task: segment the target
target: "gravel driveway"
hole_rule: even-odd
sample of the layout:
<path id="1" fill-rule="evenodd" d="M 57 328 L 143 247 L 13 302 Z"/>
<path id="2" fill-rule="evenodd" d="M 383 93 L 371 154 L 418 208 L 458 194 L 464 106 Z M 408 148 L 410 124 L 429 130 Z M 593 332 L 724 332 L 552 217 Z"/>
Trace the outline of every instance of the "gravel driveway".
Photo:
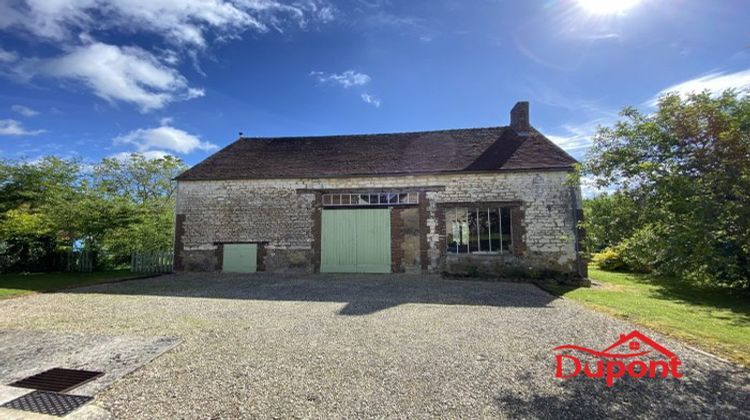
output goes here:
<path id="1" fill-rule="evenodd" d="M 557 299 L 531 285 L 447 280 L 422 276 L 286 276 L 259 274 L 248 275 L 184 274 L 104 285 L 0 301 L 0 329 L 59 331 L 114 335 L 177 336 L 183 340 L 180 345 L 98 394 L 96 403 L 118 418 L 350 417 L 481 417 L 504 418 L 600 416 L 655 417 L 747 417 L 750 412 L 750 375 L 748 371 L 704 355 L 647 330 L 641 330 L 683 359 L 683 380 L 622 380 L 607 388 L 603 381 L 584 378 L 565 381 L 554 378 L 554 346 L 572 343 L 596 349 L 604 348 L 635 327 L 563 299 Z"/>

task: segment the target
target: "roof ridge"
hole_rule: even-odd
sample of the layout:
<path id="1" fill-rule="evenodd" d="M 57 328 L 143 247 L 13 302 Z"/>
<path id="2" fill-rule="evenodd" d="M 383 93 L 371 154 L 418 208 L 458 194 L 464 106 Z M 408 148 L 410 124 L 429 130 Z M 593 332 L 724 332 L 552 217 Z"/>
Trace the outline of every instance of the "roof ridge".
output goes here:
<path id="1" fill-rule="evenodd" d="M 458 128 L 431 130 L 417 131 L 390 132 L 376 133 L 346 134 L 301 136 L 262 137 L 258 137 L 242 136 L 236 140 L 288 140 L 311 139 L 330 139 L 358 137 L 367 137 L 390 136 L 398 135 L 419 134 L 450 133 L 454 132 L 507 129 L 510 126 L 488 126 L 486 127 L 476 127 Z"/>
<path id="2" fill-rule="evenodd" d="M 241 137 L 176 177 L 177 180 L 248 179 L 329 177 L 356 176 L 363 173 L 372 176 L 400 174 L 453 173 L 464 171 L 495 171 L 539 169 L 570 170 L 574 160 L 535 130 L 523 136 L 507 126 L 388 133 L 323 136 L 275 137 Z M 509 165 L 522 149 L 526 149 L 518 161 Z M 528 139 L 540 138 L 529 147 Z"/>

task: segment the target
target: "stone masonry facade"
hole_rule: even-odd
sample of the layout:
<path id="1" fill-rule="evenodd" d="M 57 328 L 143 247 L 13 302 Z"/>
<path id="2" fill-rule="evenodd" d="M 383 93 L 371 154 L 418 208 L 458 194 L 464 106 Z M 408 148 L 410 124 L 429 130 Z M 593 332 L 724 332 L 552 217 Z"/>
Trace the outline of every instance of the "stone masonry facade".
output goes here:
<path id="1" fill-rule="evenodd" d="M 393 207 L 391 216 L 392 234 L 392 271 L 397 272 L 464 273 L 477 272 L 503 276 L 516 276 L 523 272 L 581 274 L 581 264 L 577 257 L 576 220 L 580 204 L 580 191 L 567 184 L 568 170 L 513 172 L 331 178 L 229 180 L 221 181 L 179 181 L 176 212 L 175 266 L 178 271 L 218 271 L 221 267 L 222 245 L 228 243 L 259 243 L 259 269 L 275 272 L 316 272 L 319 267 L 321 194 L 326 192 L 411 191 L 419 193 L 420 204 L 409 207 Z M 444 210 L 453 206 L 484 203 L 512 206 L 513 253 L 501 255 L 458 255 L 446 253 Z"/>

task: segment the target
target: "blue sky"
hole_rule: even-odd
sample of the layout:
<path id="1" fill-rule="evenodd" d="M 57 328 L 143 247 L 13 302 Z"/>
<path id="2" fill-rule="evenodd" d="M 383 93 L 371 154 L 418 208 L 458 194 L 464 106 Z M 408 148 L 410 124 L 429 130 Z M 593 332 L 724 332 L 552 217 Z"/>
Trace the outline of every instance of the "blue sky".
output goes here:
<path id="1" fill-rule="evenodd" d="M 702 1 L 670 0 L 569 0 L 562 1 L 444 0 L 419 1 L 357 0 L 338 2 L 323 0 L 55 0 L 0 0 L 0 159 L 35 159 L 42 155 L 79 156 L 87 161 L 139 151 L 153 157 L 170 152 L 192 165 L 235 139 L 240 131 L 249 136 L 279 136 L 387 132 L 506 125 L 510 108 L 518 99 L 531 101 L 531 123 L 575 156 L 581 157 L 597 124 L 610 124 L 623 106 L 632 105 L 648 110 L 660 92 L 750 87 L 750 4 L 745 0 Z"/>

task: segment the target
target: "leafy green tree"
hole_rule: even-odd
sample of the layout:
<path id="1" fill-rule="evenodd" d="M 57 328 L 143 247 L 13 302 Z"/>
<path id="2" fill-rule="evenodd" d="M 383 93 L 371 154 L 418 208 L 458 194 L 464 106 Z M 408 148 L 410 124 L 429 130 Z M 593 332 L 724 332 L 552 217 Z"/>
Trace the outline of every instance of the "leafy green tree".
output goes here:
<path id="1" fill-rule="evenodd" d="M 621 112 L 622 119 L 612 127 L 600 128 L 594 138 L 594 143 L 583 166 L 583 173 L 595 176 L 600 187 L 613 187 L 630 202 L 637 203 L 638 217 L 628 220 L 632 234 L 620 243 L 633 264 L 649 268 L 659 273 L 734 287 L 749 287 L 750 269 L 750 98 L 730 90 L 715 98 L 707 92 L 682 98 L 675 94 L 665 95 L 659 102 L 657 110 L 651 114 L 644 114 L 633 108 L 626 108 Z"/>
<path id="2" fill-rule="evenodd" d="M 81 175 L 81 163 L 75 159 L 64 159 L 51 156 L 47 156 L 34 163 L 4 161 L 0 162 L 0 213 L 25 205 L 32 209 L 42 208 L 46 205 L 54 205 L 69 198 L 75 190 Z"/>
<path id="3" fill-rule="evenodd" d="M 0 161 L 0 270 L 48 270 L 54 268 L 55 253 L 79 247 L 100 254 L 102 263 L 111 266 L 129 261 L 131 252 L 141 250 L 160 250 L 172 248 L 175 183 L 171 180 L 186 168 L 181 160 L 170 156 L 160 159 L 149 160 L 137 154 L 125 160 L 105 159 L 89 170 L 78 160 L 47 157 L 34 162 Z"/>
<path id="4" fill-rule="evenodd" d="M 128 159 L 105 158 L 94 169 L 94 181 L 103 193 L 111 197 L 125 198 L 139 205 L 168 205 L 172 199 L 177 185 L 171 180 L 187 168 L 181 159 L 168 155 L 158 159 L 147 159 L 141 154 L 136 153 L 130 155 Z"/>
<path id="5" fill-rule="evenodd" d="M 3 257 L 0 263 L 0 269 L 26 270 L 37 269 L 50 269 L 54 262 L 54 253 L 64 247 L 72 245 L 72 234 L 67 225 L 69 220 L 63 217 L 59 217 L 60 213 L 74 205 L 81 173 L 79 161 L 72 159 L 63 159 L 55 157 L 46 157 L 36 162 L 16 162 L 4 161 L 0 163 L 0 245 Z"/>
<path id="6" fill-rule="evenodd" d="M 139 154 L 133 154 L 127 160 L 105 159 L 94 169 L 94 182 L 102 197 L 107 198 L 111 204 L 118 203 L 123 214 L 117 220 L 123 221 L 126 214 L 131 219 L 130 223 L 113 224 L 102 239 L 102 245 L 114 263 L 122 263 L 129 260 L 130 254 L 134 251 L 145 251 L 171 249 L 173 238 L 174 212 L 176 183 L 172 180 L 187 168 L 180 159 L 168 155 L 159 159 L 147 159 Z"/>
<path id="7" fill-rule="evenodd" d="M 619 192 L 609 194 L 603 194 L 583 201 L 583 205 L 585 217 L 583 224 L 586 234 L 586 239 L 589 252 L 599 252 L 608 247 L 615 246 L 631 236 L 639 225 L 641 212 L 638 204 L 630 195 Z"/>

